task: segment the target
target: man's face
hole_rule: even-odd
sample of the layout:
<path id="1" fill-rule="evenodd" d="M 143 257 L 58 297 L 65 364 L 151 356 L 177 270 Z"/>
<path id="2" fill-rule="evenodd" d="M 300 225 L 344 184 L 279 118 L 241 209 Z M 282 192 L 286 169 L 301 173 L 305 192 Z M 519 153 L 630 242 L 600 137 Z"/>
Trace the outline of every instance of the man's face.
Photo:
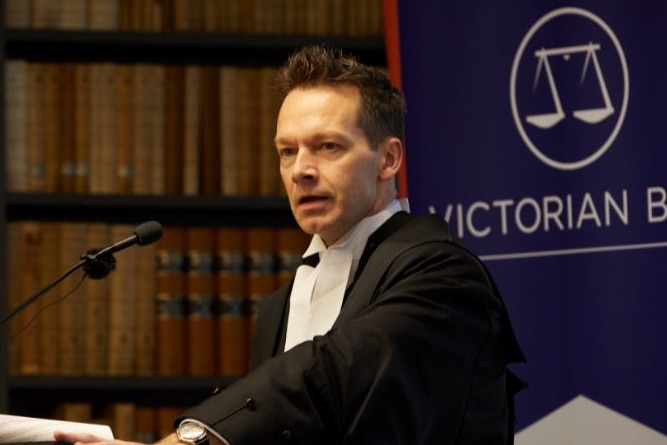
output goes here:
<path id="1" fill-rule="evenodd" d="M 372 150 L 366 137 L 358 125 L 360 95 L 356 88 L 348 86 L 319 86 L 290 91 L 282 104 L 277 121 L 276 145 L 280 161 L 280 171 L 295 219 L 305 232 L 319 234 L 328 245 L 332 244 L 364 217 L 379 211 L 377 199 L 378 172 L 380 165 L 377 152 Z"/>

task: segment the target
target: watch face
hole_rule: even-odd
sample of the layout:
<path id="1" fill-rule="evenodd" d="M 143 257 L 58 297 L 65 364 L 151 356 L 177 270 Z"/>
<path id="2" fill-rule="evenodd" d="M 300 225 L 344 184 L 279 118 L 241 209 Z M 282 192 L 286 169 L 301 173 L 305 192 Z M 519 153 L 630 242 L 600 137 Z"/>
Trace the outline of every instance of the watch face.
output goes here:
<path id="1" fill-rule="evenodd" d="M 186 442 L 194 443 L 203 439 L 206 437 L 206 432 L 204 428 L 200 425 L 196 423 L 186 421 L 180 424 L 177 430 L 177 434 L 180 439 Z"/>

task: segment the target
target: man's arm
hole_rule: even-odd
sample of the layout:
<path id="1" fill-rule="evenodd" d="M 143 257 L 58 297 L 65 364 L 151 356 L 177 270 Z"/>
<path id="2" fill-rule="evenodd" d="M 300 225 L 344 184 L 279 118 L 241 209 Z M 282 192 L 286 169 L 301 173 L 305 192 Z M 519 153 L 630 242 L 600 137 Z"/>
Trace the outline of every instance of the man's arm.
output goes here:
<path id="1" fill-rule="evenodd" d="M 501 302 L 492 294 L 486 275 L 473 257 L 446 243 L 429 243 L 396 258 L 379 281 L 364 289 L 363 281 L 357 284 L 346 305 L 356 305 L 355 299 L 369 299 L 350 316 L 348 307 L 344 307 L 341 318 L 330 332 L 300 345 L 264 363 L 243 379 L 189 411 L 186 416 L 198 419 L 217 431 L 233 445 L 283 443 L 287 438 L 296 443 L 332 444 L 373 433 L 373 443 L 392 442 L 408 444 L 418 431 L 433 428 L 434 417 L 449 419 L 440 436 L 452 437 L 457 433 L 480 354 L 485 350 L 495 356 L 488 360 L 494 386 L 504 379 L 504 363 L 496 345 L 499 341 Z M 496 408 L 502 415 L 505 399 L 498 394 Z"/>
<path id="2" fill-rule="evenodd" d="M 72 433 L 57 431 L 54 434 L 55 440 L 62 442 L 69 443 L 74 445 L 79 444 L 98 445 L 143 445 L 137 442 L 130 442 L 118 440 L 114 440 L 110 441 L 101 439 L 93 435 L 81 433 Z M 179 440 L 176 434 L 174 433 L 156 442 L 155 445 L 184 445 Z M 208 441 L 210 445 L 228 445 L 228 444 L 221 442 L 219 438 L 213 435 L 208 437 Z"/>

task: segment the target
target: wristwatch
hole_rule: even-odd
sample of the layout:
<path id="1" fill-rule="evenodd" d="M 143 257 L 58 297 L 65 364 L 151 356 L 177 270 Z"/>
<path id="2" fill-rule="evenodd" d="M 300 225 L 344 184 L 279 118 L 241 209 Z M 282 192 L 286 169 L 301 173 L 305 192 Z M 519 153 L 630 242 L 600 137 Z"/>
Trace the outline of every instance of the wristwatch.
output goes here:
<path id="1" fill-rule="evenodd" d="M 208 442 L 206 429 L 199 423 L 186 419 L 180 423 L 176 430 L 176 434 L 180 442 L 190 445 L 200 445 L 205 444 Z"/>

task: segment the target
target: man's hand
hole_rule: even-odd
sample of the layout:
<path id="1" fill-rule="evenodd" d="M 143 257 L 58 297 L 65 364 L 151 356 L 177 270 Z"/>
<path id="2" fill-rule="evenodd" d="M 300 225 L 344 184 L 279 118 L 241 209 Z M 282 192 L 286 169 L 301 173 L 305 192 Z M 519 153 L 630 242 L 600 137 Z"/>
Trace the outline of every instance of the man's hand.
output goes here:
<path id="1" fill-rule="evenodd" d="M 98 437 L 91 434 L 83 433 L 71 433 L 59 431 L 54 431 L 54 438 L 59 441 L 82 445 L 83 444 L 108 445 L 144 445 L 137 442 L 132 442 L 117 440 L 109 440 Z M 180 443 L 175 434 L 171 434 L 156 443 L 156 445 L 171 445 Z"/>

